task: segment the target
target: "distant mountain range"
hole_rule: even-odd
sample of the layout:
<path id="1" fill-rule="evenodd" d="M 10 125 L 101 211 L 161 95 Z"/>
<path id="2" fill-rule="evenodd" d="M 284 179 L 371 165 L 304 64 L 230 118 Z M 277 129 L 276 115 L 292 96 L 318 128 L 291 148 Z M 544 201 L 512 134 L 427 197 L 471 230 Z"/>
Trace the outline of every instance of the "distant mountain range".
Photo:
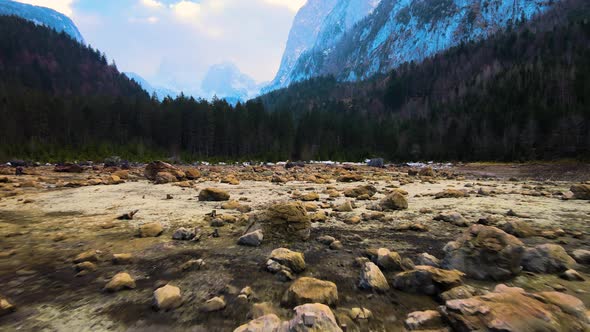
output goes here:
<path id="1" fill-rule="evenodd" d="M 70 18 L 54 10 L 48 8 L 21 3 L 8 0 L 2 0 L 0 3 L 0 15 L 12 15 L 20 17 L 33 22 L 37 24 L 49 27 L 59 32 L 64 32 L 82 44 L 85 43 L 84 39 L 76 26 Z"/>
<path id="2" fill-rule="evenodd" d="M 536 15 L 544 12 L 560 0 L 335 0 L 309 0 L 296 16 L 278 74 L 269 86 L 265 88 L 265 92 L 286 87 L 293 83 L 315 77 L 332 75 L 342 81 L 355 81 L 365 79 L 379 73 L 385 73 L 406 62 L 419 61 L 463 42 L 485 38 L 508 26 L 521 20 L 527 20 Z"/>
<path id="3" fill-rule="evenodd" d="M 150 94 L 150 96 L 155 94 L 158 99 L 162 100 L 167 97 L 175 98 L 181 93 L 175 90 L 163 87 L 157 86 L 152 86 L 149 82 L 139 75 L 135 73 L 131 72 L 124 72 L 125 75 L 136 82 L 146 91 Z"/>
<path id="4" fill-rule="evenodd" d="M 236 65 L 230 62 L 223 63 L 211 66 L 207 72 L 201 84 L 201 90 L 204 97 L 209 98 L 216 96 L 222 99 L 246 101 L 259 95 L 261 89 L 266 83 L 259 84 L 253 79 L 247 75 L 242 73 Z"/>

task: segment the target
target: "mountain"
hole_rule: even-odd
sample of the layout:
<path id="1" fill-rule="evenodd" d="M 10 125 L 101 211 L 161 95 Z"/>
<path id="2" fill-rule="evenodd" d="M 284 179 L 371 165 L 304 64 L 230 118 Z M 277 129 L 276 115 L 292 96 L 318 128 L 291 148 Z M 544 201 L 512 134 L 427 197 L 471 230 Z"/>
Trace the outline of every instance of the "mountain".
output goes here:
<path id="1" fill-rule="evenodd" d="M 353 82 L 338 80 L 333 77 L 316 77 L 264 95 L 256 99 L 272 112 L 287 111 L 297 119 L 298 136 L 296 140 L 301 159 L 338 156 L 343 152 L 337 147 L 345 146 L 348 153 L 365 153 L 368 149 L 377 155 L 394 160 L 528 160 L 562 158 L 587 158 L 590 154 L 590 5 L 587 0 L 564 0 L 541 15 L 501 30 L 487 38 L 465 42 L 420 61 L 403 63 L 387 74 L 376 75 L 366 80 Z"/>
<path id="2" fill-rule="evenodd" d="M 292 83 L 306 78 L 293 71 L 300 57 L 307 52 L 313 49 L 321 49 L 326 51 L 341 38 L 344 33 L 351 28 L 360 20 L 373 11 L 375 7 L 379 4 L 380 0 L 309 0 L 299 11 L 296 16 L 290 32 L 279 70 L 275 78 L 262 92 L 266 92 L 287 86 Z"/>
<path id="3" fill-rule="evenodd" d="M 150 96 L 155 94 L 160 101 L 167 97 L 176 98 L 180 93 L 172 89 L 156 86 L 152 86 L 149 82 L 139 75 L 135 73 L 131 72 L 124 72 L 125 75 L 139 84 Z"/>
<path id="4" fill-rule="evenodd" d="M 355 19 L 346 24 L 342 17 L 347 17 L 342 7 L 344 2 L 350 6 L 352 2 L 341 0 L 323 21 L 321 32 L 312 48 L 302 53 L 285 77 L 281 77 L 278 84 L 271 87 L 274 89 L 312 77 L 333 75 L 339 80 L 355 81 L 368 78 L 379 73 L 385 73 L 405 62 L 420 61 L 435 54 L 466 41 L 483 39 L 510 25 L 543 13 L 560 1 L 557 0 L 381 0 L 375 9 L 377 1 L 365 0 L 363 8 L 357 9 Z M 339 11 L 338 20 L 332 17 Z M 358 14 L 359 10 L 367 15 Z M 292 29 L 300 29 L 294 25 Z"/>
<path id="5" fill-rule="evenodd" d="M 16 94 L 26 91 L 36 91 L 58 96 L 88 96 L 93 95 L 116 96 L 148 96 L 140 86 L 119 72 L 116 67 L 108 64 L 105 56 L 99 51 L 79 43 L 68 36 L 46 27 L 15 16 L 0 16 L 0 64 L 0 88 L 8 89 Z"/>
<path id="6" fill-rule="evenodd" d="M 228 100 L 228 102 L 234 103 L 238 101 L 245 101 L 260 94 L 261 85 L 247 75 L 242 73 L 236 65 L 230 62 L 212 65 L 208 70 L 201 84 L 201 90 L 203 97 L 209 99 L 215 96 L 219 98 Z"/>
<path id="7" fill-rule="evenodd" d="M 0 3 L 0 15 L 12 15 L 20 17 L 37 24 L 49 27 L 59 32 L 64 32 L 83 45 L 85 42 L 81 34 L 76 26 L 70 18 L 54 10 L 48 8 L 15 2 L 10 0 L 2 0 Z"/>

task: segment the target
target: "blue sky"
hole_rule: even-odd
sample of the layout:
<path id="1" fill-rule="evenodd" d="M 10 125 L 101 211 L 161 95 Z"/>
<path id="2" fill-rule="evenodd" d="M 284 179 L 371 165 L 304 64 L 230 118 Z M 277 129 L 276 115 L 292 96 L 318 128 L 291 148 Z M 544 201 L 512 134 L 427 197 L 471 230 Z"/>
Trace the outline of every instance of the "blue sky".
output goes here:
<path id="1" fill-rule="evenodd" d="M 72 18 L 88 43 L 104 52 L 117 63 L 120 70 L 135 72 L 157 85 L 166 85 L 189 90 L 197 87 L 209 66 L 228 61 L 234 62 L 241 71 L 259 81 L 270 81 L 277 72 L 294 15 L 307 0 L 16 0 L 21 2 L 53 8 Z"/>

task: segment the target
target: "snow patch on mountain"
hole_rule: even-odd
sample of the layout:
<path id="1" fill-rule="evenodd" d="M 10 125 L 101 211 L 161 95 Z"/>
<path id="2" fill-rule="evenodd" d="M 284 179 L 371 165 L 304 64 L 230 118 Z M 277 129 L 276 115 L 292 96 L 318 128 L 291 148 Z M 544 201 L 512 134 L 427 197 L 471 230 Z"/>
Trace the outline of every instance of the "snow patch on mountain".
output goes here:
<path id="1" fill-rule="evenodd" d="M 6 0 L 0 0 L 0 15 L 11 15 L 18 16 L 39 25 L 43 25 L 51 28 L 59 32 L 64 32 L 80 43 L 85 45 L 85 42 L 81 34 L 76 26 L 70 18 L 52 9 Z"/>

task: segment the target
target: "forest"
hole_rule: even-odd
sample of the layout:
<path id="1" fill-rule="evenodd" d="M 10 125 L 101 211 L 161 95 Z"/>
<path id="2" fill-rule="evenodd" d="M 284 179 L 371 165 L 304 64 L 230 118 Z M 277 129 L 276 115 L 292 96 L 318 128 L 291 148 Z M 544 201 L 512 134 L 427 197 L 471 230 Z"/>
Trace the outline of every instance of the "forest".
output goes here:
<path id="1" fill-rule="evenodd" d="M 184 96 L 159 101 L 118 71 L 115 64 L 108 64 L 105 55 L 89 46 L 82 46 L 66 36 L 14 17 L 0 17 L 0 124 L 0 160 L 21 159 L 40 161 L 100 160 L 113 155 L 139 161 L 163 158 L 186 161 L 291 160 L 359 160 L 372 157 L 382 157 L 391 161 L 424 160 L 457 161 L 513 161 L 562 159 L 567 158 L 590 159 L 590 27 L 588 6 L 578 1 L 575 9 L 565 6 L 531 22 L 522 22 L 484 41 L 467 42 L 419 63 L 408 63 L 387 74 L 359 83 L 338 82 L 330 77 L 312 79 L 234 106 L 219 98 L 209 101 Z"/>

